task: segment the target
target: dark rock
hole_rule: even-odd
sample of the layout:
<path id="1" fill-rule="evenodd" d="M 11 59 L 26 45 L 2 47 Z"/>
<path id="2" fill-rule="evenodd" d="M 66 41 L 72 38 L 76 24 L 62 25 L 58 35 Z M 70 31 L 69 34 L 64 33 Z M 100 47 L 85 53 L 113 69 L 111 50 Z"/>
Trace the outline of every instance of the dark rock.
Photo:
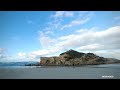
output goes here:
<path id="1" fill-rule="evenodd" d="M 120 63 L 120 60 L 115 59 L 111 58 L 106 58 L 98 56 L 93 53 L 86 53 L 78 52 L 74 50 L 71 49 L 71 50 L 65 52 L 60 54 L 59 57 L 41 57 L 40 65 L 47 65 L 45 66 L 51 65 L 49 66 L 53 65 L 57 65 L 58 66 L 59 65 L 72 66 L 87 65 L 92 65 L 96 64 L 94 65 L 100 64 L 115 63 Z"/>

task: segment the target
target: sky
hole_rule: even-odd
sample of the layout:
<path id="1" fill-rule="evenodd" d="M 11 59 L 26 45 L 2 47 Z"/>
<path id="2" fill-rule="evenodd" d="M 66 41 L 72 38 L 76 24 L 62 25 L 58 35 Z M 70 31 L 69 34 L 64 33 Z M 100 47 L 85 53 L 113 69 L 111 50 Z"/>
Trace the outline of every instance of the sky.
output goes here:
<path id="1" fill-rule="evenodd" d="M 23 61 L 40 61 L 40 57 L 49 56 L 59 56 L 59 54 L 70 49 L 76 50 L 77 51 L 87 53 L 89 52 L 97 54 L 97 55 L 109 58 L 113 58 L 120 59 L 120 11 L 0 11 L 0 62 Z"/>

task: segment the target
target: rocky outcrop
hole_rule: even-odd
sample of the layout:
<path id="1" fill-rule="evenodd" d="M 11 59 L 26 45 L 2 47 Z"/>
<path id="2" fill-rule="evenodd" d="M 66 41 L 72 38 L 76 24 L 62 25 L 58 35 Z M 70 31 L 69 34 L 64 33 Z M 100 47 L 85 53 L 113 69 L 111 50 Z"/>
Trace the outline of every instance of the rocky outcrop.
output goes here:
<path id="1" fill-rule="evenodd" d="M 47 66 L 57 65 L 58 66 L 59 65 L 64 66 L 64 65 L 68 66 L 72 66 L 87 65 L 100 64 L 115 63 L 120 63 L 120 61 L 116 59 L 110 58 L 106 58 L 98 56 L 92 53 L 86 53 L 78 52 L 74 50 L 70 49 L 72 50 L 70 50 L 60 54 L 58 57 L 41 57 L 40 65 Z"/>

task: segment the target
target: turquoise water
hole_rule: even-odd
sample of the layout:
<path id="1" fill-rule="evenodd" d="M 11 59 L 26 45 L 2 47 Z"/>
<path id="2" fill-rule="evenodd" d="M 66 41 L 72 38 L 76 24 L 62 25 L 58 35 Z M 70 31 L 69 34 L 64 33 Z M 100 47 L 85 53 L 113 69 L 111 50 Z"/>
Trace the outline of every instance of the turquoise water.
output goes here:
<path id="1" fill-rule="evenodd" d="M 0 67 L 0 79 L 120 79 L 120 64 L 106 64 L 102 65 L 92 65 L 77 67 L 54 67 L 56 66 L 51 67 L 31 66 L 14 66 Z"/>

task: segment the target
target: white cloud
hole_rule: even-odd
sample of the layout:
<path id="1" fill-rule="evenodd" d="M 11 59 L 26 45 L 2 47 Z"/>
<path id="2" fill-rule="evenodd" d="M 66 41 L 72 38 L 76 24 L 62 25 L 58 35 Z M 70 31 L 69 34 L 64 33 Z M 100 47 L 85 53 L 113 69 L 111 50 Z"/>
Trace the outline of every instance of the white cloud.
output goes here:
<path id="1" fill-rule="evenodd" d="M 120 61 L 120 49 L 116 49 L 118 50 L 104 50 L 92 51 L 91 52 L 96 54 L 97 55 L 108 58 L 112 58 L 119 59 Z M 87 52 L 89 52 L 88 50 Z"/>
<path id="2" fill-rule="evenodd" d="M 38 60 L 39 62 L 40 58 L 41 57 L 47 56 L 51 56 L 55 55 L 56 57 L 56 53 L 60 52 L 61 51 L 65 49 L 61 47 L 54 47 L 56 46 L 53 47 L 49 49 L 48 48 L 34 51 L 30 52 L 27 54 L 26 53 L 26 57 L 30 58 L 32 60 Z"/>
<path id="3" fill-rule="evenodd" d="M 39 61 L 39 60 L 34 58 L 34 59 L 30 57 L 25 56 L 27 57 L 14 56 L 6 56 L 6 57 L 1 59 L 0 62 L 19 62 L 32 61 Z"/>
<path id="4" fill-rule="evenodd" d="M 110 57 L 115 58 L 120 60 L 120 48 L 119 51 L 117 50 L 110 52 L 107 53 L 106 57 Z"/>
<path id="5" fill-rule="evenodd" d="M 56 11 L 54 15 L 53 15 L 50 17 L 57 18 L 69 17 L 73 17 L 74 15 L 75 14 L 71 11 Z"/>
<path id="6" fill-rule="evenodd" d="M 72 27 L 82 25 L 86 23 L 93 17 L 94 13 L 92 12 L 86 12 L 88 11 L 82 12 L 62 11 L 57 11 L 51 18 L 52 21 L 47 24 L 45 28 L 41 31 L 39 33 L 39 40 L 42 47 L 42 49 L 37 50 L 29 52 L 30 53 L 19 52 L 17 55 L 17 57 L 8 57 L 7 55 L 7 59 L 13 60 L 11 59 L 15 58 L 13 59 L 26 60 L 39 60 L 39 57 L 44 56 L 48 56 L 53 55 L 61 51 L 61 52 L 65 50 L 72 49 L 74 49 L 83 52 L 92 52 L 102 56 L 115 58 L 120 59 L 120 50 L 118 50 L 120 47 L 120 26 L 117 26 L 111 27 L 105 30 L 98 30 L 98 27 L 87 28 L 83 28 L 79 30 L 74 31 L 73 33 L 65 36 L 63 36 L 56 38 L 51 38 L 50 35 L 54 34 L 54 31 L 62 29 L 61 30 Z M 63 25 L 62 26 L 62 21 L 67 18 L 72 18 L 67 24 Z M 29 25 L 30 24 L 33 24 L 34 22 L 30 20 L 28 20 Z M 119 16 L 114 18 L 117 20 L 119 20 L 120 18 Z M 0 50 L 0 54 L 3 50 L 4 51 L 1 47 Z M 0 57 L 2 57 L 1 54 Z"/>
<path id="7" fill-rule="evenodd" d="M 49 34 L 53 35 L 54 34 L 53 31 L 48 30 L 48 31 L 45 32 L 45 34 Z"/>
<path id="8" fill-rule="evenodd" d="M 50 18 L 51 18 L 51 22 L 48 23 L 47 27 L 44 28 L 45 32 L 46 30 L 50 31 L 51 30 L 52 31 L 58 29 L 59 30 L 62 25 L 62 21 L 64 21 L 64 19 L 69 18 L 73 18 L 74 17 L 74 13 L 71 11 L 56 11 L 55 14 L 51 15 Z"/>
<path id="9" fill-rule="evenodd" d="M 19 55 L 13 59 L 25 60 L 25 58 L 27 58 L 26 60 L 39 60 L 41 56 L 48 56 L 52 55 L 52 56 L 57 53 L 60 54 L 57 52 L 62 52 L 69 49 L 74 49 L 83 52 L 92 52 L 98 55 L 106 57 L 115 58 L 120 59 L 120 26 L 115 26 L 104 30 L 98 30 L 98 28 L 94 27 L 89 29 L 85 28 L 81 29 L 76 31 L 71 34 L 64 36 L 59 37 L 55 39 L 53 39 L 46 35 L 45 32 L 39 32 L 39 36 L 40 42 L 43 47 L 44 48 L 34 51 L 32 51 L 28 53 L 20 52 L 16 55 Z M 11 58 L 11 61 L 13 57 L 8 57 L 6 58 Z M 0 48 L 0 51 L 4 50 Z"/>
<path id="10" fill-rule="evenodd" d="M 58 38 L 57 37 L 55 43 L 54 40 L 51 39 L 42 32 L 40 33 L 42 41 L 43 42 L 41 42 L 44 47 L 45 44 L 45 48 L 43 48 L 39 50 L 32 51 L 28 53 L 20 52 L 17 55 L 19 56 L 13 58 L 20 61 L 27 59 L 26 60 L 36 61 L 35 60 L 39 61 L 41 56 L 51 56 L 56 55 L 57 52 L 58 56 L 60 53 L 69 49 L 74 49 L 78 51 L 86 53 L 91 52 L 96 54 L 100 56 L 112 58 L 120 59 L 120 26 L 113 26 L 115 27 L 111 27 L 103 31 L 95 30 L 95 27 L 89 29 L 81 29 L 76 31 L 79 33 L 74 32 L 74 33 L 67 36 L 63 36 Z M 8 57 L 7 57 L 7 59 L 10 58 L 11 61 L 13 57 Z M 47 46 L 51 45 L 50 46 L 50 47 Z M 55 44 L 50 44 L 53 43 Z M 83 31 L 85 30 L 85 32 Z M 2 50 L 1 48 L 0 50 Z"/>
<path id="11" fill-rule="evenodd" d="M 69 28 L 75 26 L 84 24 L 89 21 L 93 15 L 93 13 L 92 12 L 84 15 L 84 13 L 80 13 L 80 14 L 78 14 L 78 16 L 76 16 L 76 19 L 71 21 L 71 22 L 65 25 L 64 25 L 61 27 L 61 30 L 65 29 L 65 28 Z M 84 16 L 83 16 L 84 15 Z"/>
<path id="12" fill-rule="evenodd" d="M 65 25 L 60 29 L 62 30 L 66 28 L 68 28 L 78 25 L 80 25 L 85 23 L 90 19 L 88 18 L 81 20 L 75 20 L 66 25 Z"/>
<path id="13" fill-rule="evenodd" d="M 36 57 L 36 55 L 42 56 L 47 55 L 49 55 L 59 51 L 59 49 L 55 48 L 53 49 L 55 50 L 51 49 L 45 49 L 34 51 L 29 54 L 30 55 L 32 56 L 33 54 L 33 57 Z"/>
<path id="14" fill-rule="evenodd" d="M 55 45 L 61 47 L 63 46 L 67 48 L 76 48 L 78 50 L 85 52 L 87 51 L 92 52 L 101 51 L 106 50 L 106 51 L 110 50 L 108 51 L 113 52 L 116 50 L 120 48 L 120 26 L 113 26 L 115 27 L 111 27 L 105 30 L 100 31 L 96 30 L 95 29 L 94 27 L 90 29 L 81 29 L 77 31 L 79 33 L 74 33 L 70 35 L 66 36 L 63 36 L 59 38 L 58 37 L 59 43 L 58 43 Z M 101 52 L 103 55 L 104 56 L 108 57 L 109 53 L 110 52 L 104 53 Z M 114 55 L 116 54 L 112 53 L 111 57 L 116 56 Z M 120 59 L 120 56 L 117 56 L 118 59 Z M 100 54 L 98 52 L 96 53 Z"/>
<path id="15" fill-rule="evenodd" d="M 51 37 L 46 36 L 40 37 L 40 42 L 43 48 L 44 46 L 45 48 L 49 46 L 53 43 L 54 43 L 55 40 L 50 38 Z"/>
<path id="16" fill-rule="evenodd" d="M 26 55 L 27 54 L 23 52 L 19 52 L 18 55 L 20 57 L 25 57 Z"/>
<path id="17" fill-rule="evenodd" d="M 82 46 L 79 48 L 77 49 L 82 50 L 89 50 L 90 51 L 95 50 L 104 49 L 104 45 L 97 44 L 95 43 L 96 44 L 85 45 L 87 46 Z"/>
<path id="18" fill-rule="evenodd" d="M 63 18 L 64 11 L 57 11 L 56 14 L 51 16 L 50 19 L 51 17 L 51 22 L 48 22 L 46 26 L 42 31 L 52 31 L 52 32 L 60 27 L 62 20 L 62 16 Z"/>
<path id="19" fill-rule="evenodd" d="M 91 28 L 89 32 L 89 28 L 86 32 L 75 34 L 70 35 L 61 37 L 59 39 L 63 41 L 58 44 L 64 44 L 64 46 L 70 46 L 70 47 L 74 46 L 72 47 L 77 46 L 75 47 L 80 46 L 84 46 L 92 44 L 96 44 L 97 43 L 101 45 L 105 45 L 107 49 L 108 48 L 116 48 L 114 47 L 118 48 L 119 47 L 119 43 L 118 43 L 120 40 L 120 26 L 114 26 L 116 27 L 112 27 L 106 30 L 102 31 L 97 31 L 93 30 L 92 32 Z M 112 45 L 114 46 L 111 46 Z"/>
<path id="20" fill-rule="evenodd" d="M 64 15 L 64 11 L 56 11 L 55 15 L 51 16 L 55 18 L 62 17 Z"/>
<path id="21" fill-rule="evenodd" d="M 39 40 L 41 45 L 43 48 L 47 48 L 53 45 L 56 40 L 49 37 L 50 36 L 45 35 L 45 33 L 41 32 L 40 32 L 39 36 Z"/>
<path id="22" fill-rule="evenodd" d="M 58 49 L 58 51 L 61 50 L 63 50 L 73 48 L 84 52 L 89 51 L 91 52 L 92 50 L 92 52 L 105 50 L 109 50 L 113 51 L 119 48 L 120 48 L 120 26 L 114 26 L 116 27 L 112 27 L 107 29 L 103 31 L 96 30 L 99 28 L 95 27 L 88 29 L 83 29 L 77 30 L 78 33 L 75 32 L 75 33 L 65 36 L 60 37 L 56 39 L 57 43 L 56 41 L 52 47 L 51 45 L 51 48 L 55 47 L 57 48 L 61 47 L 63 49 Z M 48 53 L 46 54 L 48 54 L 51 53 L 49 54 L 53 53 L 58 52 L 56 51 L 54 52 L 54 49 L 51 49 L 52 52 L 50 53 L 48 49 Z"/>
<path id="23" fill-rule="evenodd" d="M 1 51 L 0 56 L 0 62 L 16 62 L 29 61 L 39 61 L 39 59 L 33 58 L 33 57 L 29 55 L 29 54 L 30 53 L 20 52 L 15 55 L 8 55 L 8 53 L 3 53 L 5 52 L 6 52 L 6 49 L 0 48 L 0 53 Z M 3 51 L 4 51 L 4 52 L 3 52 Z"/>
<path id="24" fill-rule="evenodd" d="M 0 48 L 0 60 L 6 57 L 6 53 L 5 55 L 6 49 L 4 48 Z"/>
<path id="25" fill-rule="evenodd" d="M 50 29 L 48 30 L 54 30 L 60 27 L 61 23 L 61 20 L 63 19 L 57 19 L 59 20 L 55 20 L 49 24 L 48 28 Z"/>
<path id="26" fill-rule="evenodd" d="M 27 23 L 29 24 L 33 24 L 35 23 L 31 20 L 28 20 Z"/>
<path id="27" fill-rule="evenodd" d="M 4 48 L 0 48 L 0 54 L 4 53 L 5 51 L 5 49 Z"/>
<path id="28" fill-rule="evenodd" d="M 115 18 L 113 19 L 120 20 L 120 16 L 115 16 L 117 17 L 113 17 Z"/>
<path id="29" fill-rule="evenodd" d="M 92 27 L 92 28 L 88 30 L 89 29 L 85 28 L 78 30 L 74 31 L 77 33 L 82 33 L 80 34 L 85 33 L 89 31 L 95 31 L 99 29 L 98 27 Z"/>
<path id="30" fill-rule="evenodd" d="M 74 15 L 75 14 L 71 11 L 66 11 L 65 13 L 65 17 L 73 17 Z"/>

